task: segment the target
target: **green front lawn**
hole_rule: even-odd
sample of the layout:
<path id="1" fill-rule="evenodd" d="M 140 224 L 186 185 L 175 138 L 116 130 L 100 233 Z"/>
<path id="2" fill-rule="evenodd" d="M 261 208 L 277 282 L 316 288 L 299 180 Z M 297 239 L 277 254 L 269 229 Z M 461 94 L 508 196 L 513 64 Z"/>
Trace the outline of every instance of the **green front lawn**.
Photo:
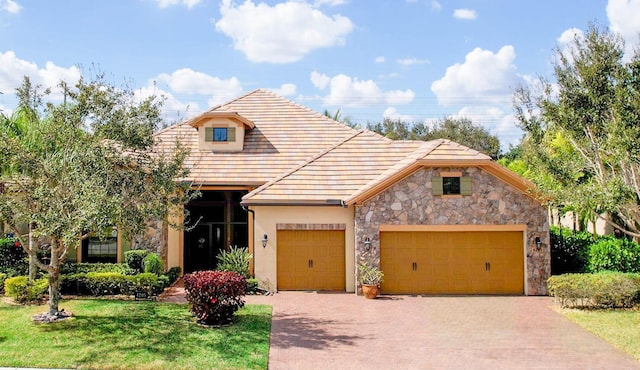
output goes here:
<path id="1" fill-rule="evenodd" d="M 616 309 L 590 310 L 568 309 L 563 311 L 565 315 L 589 331 L 601 338 L 607 341 L 616 347 L 640 360 L 640 311 L 637 307 L 636 309 Z"/>
<path id="2" fill-rule="evenodd" d="M 186 304 L 88 299 L 62 301 L 60 307 L 74 314 L 73 318 L 52 324 L 33 324 L 30 316 L 47 311 L 46 306 L 16 306 L 0 303 L 0 366 L 11 367 L 92 368 L 178 369 L 183 368 L 248 369 L 266 369 L 268 361 L 271 307 L 262 305 L 249 305 L 238 311 L 234 325 L 223 328 L 209 329 L 198 326 L 190 313 Z"/>

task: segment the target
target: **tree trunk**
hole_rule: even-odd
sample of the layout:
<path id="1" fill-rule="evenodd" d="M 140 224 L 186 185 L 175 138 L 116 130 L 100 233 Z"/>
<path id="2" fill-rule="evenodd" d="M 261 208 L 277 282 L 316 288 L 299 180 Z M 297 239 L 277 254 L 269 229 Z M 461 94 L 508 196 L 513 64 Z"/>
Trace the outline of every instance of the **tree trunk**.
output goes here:
<path id="1" fill-rule="evenodd" d="M 51 258 L 48 270 L 49 296 L 48 307 L 49 305 L 49 315 L 53 316 L 58 314 L 59 310 L 60 290 L 60 281 L 59 277 L 60 265 L 58 255 L 59 243 L 57 240 L 53 240 L 51 246 Z"/>
<path id="2" fill-rule="evenodd" d="M 36 254 L 32 232 L 32 228 L 29 224 L 28 246 L 29 250 L 34 253 L 29 253 L 29 263 L 28 278 L 30 282 L 33 282 L 36 278 L 37 273 L 38 269 L 35 262 L 36 257 L 35 254 Z"/>

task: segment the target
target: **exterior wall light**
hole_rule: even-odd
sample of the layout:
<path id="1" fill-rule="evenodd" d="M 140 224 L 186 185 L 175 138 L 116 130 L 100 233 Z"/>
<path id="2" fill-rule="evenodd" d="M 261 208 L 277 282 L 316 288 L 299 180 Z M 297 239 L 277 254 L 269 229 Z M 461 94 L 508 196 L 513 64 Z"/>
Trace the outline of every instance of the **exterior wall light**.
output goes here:
<path id="1" fill-rule="evenodd" d="M 365 237 L 363 243 L 365 251 L 368 252 L 371 250 L 371 239 L 369 237 Z"/>
<path id="2" fill-rule="evenodd" d="M 268 240 L 268 236 L 267 234 L 263 234 L 263 236 L 261 240 L 261 241 L 263 248 L 266 248 Z"/>
<path id="3" fill-rule="evenodd" d="M 537 251 L 540 251 L 542 249 L 542 245 L 541 238 L 539 237 L 535 237 L 535 247 Z"/>

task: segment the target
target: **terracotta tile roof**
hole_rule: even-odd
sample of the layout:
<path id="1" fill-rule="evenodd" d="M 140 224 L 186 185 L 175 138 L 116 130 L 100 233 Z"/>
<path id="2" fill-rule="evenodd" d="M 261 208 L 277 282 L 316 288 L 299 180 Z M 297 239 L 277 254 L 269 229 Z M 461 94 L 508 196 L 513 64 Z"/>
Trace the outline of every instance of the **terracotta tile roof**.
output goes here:
<path id="1" fill-rule="evenodd" d="M 199 151 L 198 146 L 197 130 L 189 125 L 194 119 L 169 127 L 155 135 L 161 146 L 172 146 L 177 138 L 192 150 L 187 163 L 191 170 L 190 180 L 198 184 L 221 185 L 262 185 L 292 167 L 304 162 L 314 155 L 351 136 L 357 131 L 266 90 L 258 89 L 227 103 L 213 108 L 202 115 L 218 112 L 227 112 L 236 113 L 255 124 L 254 128 L 246 132 L 244 150 L 240 152 L 214 153 L 210 151 Z"/>
<path id="2" fill-rule="evenodd" d="M 305 163 L 248 194 L 244 199 L 247 204 L 295 202 L 306 203 L 323 203 L 341 201 L 369 186 L 371 182 L 401 163 L 413 152 L 426 144 L 418 141 L 395 141 L 389 140 L 369 131 L 361 131 L 331 148 L 319 154 Z M 414 162 L 420 158 L 415 157 Z"/>
<path id="3" fill-rule="evenodd" d="M 243 202 L 247 204 L 285 204 L 289 203 L 314 204 L 345 204 L 362 203 L 423 166 L 479 166 L 525 192 L 532 185 L 491 160 L 489 156 L 449 140 L 442 139 L 425 142 L 417 141 L 390 141 L 374 133 L 362 131 L 312 158 L 308 162 L 296 167 L 245 196 Z"/>
<path id="4" fill-rule="evenodd" d="M 159 141 L 158 149 L 168 150 L 178 139 L 192 150 L 187 162 L 191 170 L 190 181 L 205 185 L 238 185 L 257 186 L 255 190 L 245 196 L 243 202 L 249 204 L 350 204 L 363 202 L 423 166 L 479 166 L 526 193 L 533 185 L 494 162 L 490 157 L 457 143 L 443 139 L 426 142 L 418 141 L 394 141 L 367 130 L 357 131 L 304 107 L 265 90 L 257 90 L 227 103 L 213 108 L 200 116 L 240 116 L 248 126 L 255 125 L 245 136 L 244 150 L 240 152 L 199 151 L 197 129 L 190 125 L 194 119 L 175 125 L 160 132 L 155 136 Z"/>

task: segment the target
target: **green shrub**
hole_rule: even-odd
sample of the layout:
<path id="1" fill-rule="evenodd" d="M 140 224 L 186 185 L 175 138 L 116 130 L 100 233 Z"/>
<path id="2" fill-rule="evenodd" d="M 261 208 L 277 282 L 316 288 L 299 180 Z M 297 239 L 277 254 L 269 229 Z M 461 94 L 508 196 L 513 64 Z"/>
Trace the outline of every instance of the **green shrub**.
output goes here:
<path id="1" fill-rule="evenodd" d="M 74 274 L 94 272 L 105 272 L 120 273 L 126 275 L 132 275 L 135 273 L 127 264 L 121 263 L 65 263 L 61 268 L 61 274 Z"/>
<path id="2" fill-rule="evenodd" d="M 640 245 L 632 241 L 625 238 L 616 238 L 608 236 L 600 238 L 595 244 L 590 245 L 588 260 L 588 272 L 610 271 L 625 272 L 640 272 Z"/>
<path id="3" fill-rule="evenodd" d="M 550 227 L 551 255 L 551 274 L 556 275 L 568 273 L 581 273 L 587 271 L 587 265 L 589 249 L 590 245 L 595 242 L 595 238 L 593 234 L 586 232 L 575 232 L 571 229 L 555 227 Z"/>
<path id="4" fill-rule="evenodd" d="M 228 271 L 235 272 L 246 278 L 250 278 L 249 263 L 252 256 L 246 248 L 235 247 L 231 246 L 229 251 L 222 251 L 218 257 L 217 256 L 218 262 L 217 269 L 221 271 Z"/>
<path id="5" fill-rule="evenodd" d="M 164 270 L 163 263 L 159 256 L 154 253 L 150 253 L 145 256 L 143 260 L 144 270 L 145 273 L 152 273 L 158 276 L 162 275 Z"/>
<path id="6" fill-rule="evenodd" d="M 4 293 L 4 283 L 7 278 L 8 277 L 6 273 L 1 273 L 0 271 L 0 293 Z"/>
<path id="7" fill-rule="evenodd" d="M 87 283 L 86 276 L 87 273 L 73 273 L 73 274 L 60 275 L 60 284 L 61 294 L 72 295 L 85 295 L 92 294 Z"/>
<path id="8" fill-rule="evenodd" d="M 246 290 L 246 294 L 251 295 L 253 295 L 259 293 L 260 291 L 258 280 L 254 278 L 250 278 L 252 279 L 246 279 L 246 285 L 247 283 Z"/>
<path id="9" fill-rule="evenodd" d="M 631 307 L 640 297 L 640 274 L 623 273 L 615 272 L 604 272 L 595 274 L 568 274 L 553 276 L 549 277 L 548 284 L 549 294 L 555 297 L 560 304 L 564 307 L 570 306 L 595 307 Z"/>
<path id="10" fill-rule="evenodd" d="M 28 271 L 28 255 L 17 241 L 12 238 L 2 238 L 0 241 L 0 272 L 7 274 L 9 276 L 27 275 Z"/>
<path id="11" fill-rule="evenodd" d="M 146 250 L 132 250 L 124 252 L 125 262 L 136 274 L 144 272 L 144 266 L 143 259 L 150 253 Z"/>
<path id="12" fill-rule="evenodd" d="M 172 285 L 175 281 L 177 281 L 180 276 L 181 270 L 181 268 L 177 266 L 173 267 L 171 267 L 164 275 L 168 277 L 169 281 L 168 285 Z"/>
<path id="13" fill-rule="evenodd" d="M 123 292 L 123 287 L 127 287 L 127 278 L 124 274 L 108 272 L 100 273 L 102 272 L 88 272 L 85 277 L 85 283 L 87 284 L 87 288 L 93 296 L 112 295 L 126 293 L 126 291 Z"/>
<path id="14" fill-rule="evenodd" d="M 127 277 L 128 285 L 128 290 L 127 294 L 133 295 L 135 293 L 140 291 L 145 292 L 150 296 L 155 296 L 161 293 L 168 284 L 168 277 L 164 276 L 159 277 L 153 273 L 144 273 L 136 275 L 130 276 Z"/>
<path id="15" fill-rule="evenodd" d="M 44 296 L 48 287 L 48 283 L 47 279 L 39 279 L 29 283 L 27 276 L 16 276 L 5 279 L 4 287 L 6 296 L 12 297 L 17 303 L 28 303 L 41 300 Z"/>

